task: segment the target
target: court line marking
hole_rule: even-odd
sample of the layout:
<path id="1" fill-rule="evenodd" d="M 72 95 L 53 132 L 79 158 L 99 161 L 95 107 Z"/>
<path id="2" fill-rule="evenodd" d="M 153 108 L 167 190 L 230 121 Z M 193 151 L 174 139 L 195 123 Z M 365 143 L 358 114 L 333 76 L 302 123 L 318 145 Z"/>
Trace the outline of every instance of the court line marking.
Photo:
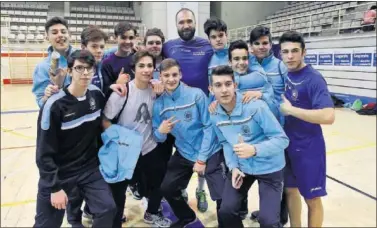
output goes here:
<path id="1" fill-rule="evenodd" d="M 5 128 L 1 127 L 0 129 L 5 133 L 13 134 L 13 135 L 28 139 L 32 139 L 35 140 L 36 138 L 37 137 L 28 136 L 17 132 L 10 129 Z"/>
<path id="2" fill-rule="evenodd" d="M 348 147 L 346 148 L 336 149 L 326 152 L 327 155 L 329 155 L 333 154 L 346 152 L 355 150 L 368 148 L 371 147 L 376 147 L 376 143 L 367 143 L 369 144 L 365 144 L 357 146 Z"/>
<path id="3" fill-rule="evenodd" d="M 357 188 L 350 185 L 335 178 L 328 175 L 326 175 L 326 177 L 344 186 L 361 194 L 376 201 L 377 201 L 377 198 L 361 190 L 360 190 Z"/>
<path id="4" fill-rule="evenodd" d="M 332 154 L 346 152 L 355 150 L 360 149 L 367 148 L 372 146 L 376 146 L 376 144 L 374 143 L 370 143 L 372 144 L 368 144 L 359 146 L 352 147 L 336 150 L 329 151 L 328 154 Z M 12 202 L 1 204 L 1 207 L 9 207 L 22 205 L 30 203 L 36 202 L 36 200 L 26 200 L 24 201 Z M 362 194 L 363 194 L 362 191 L 355 188 L 351 186 L 350 186 L 353 190 L 357 191 L 357 189 Z M 197 179 L 198 177 L 198 175 L 193 175 L 191 179 Z M 369 196 L 367 197 L 372 197 L 372 199 L 375 199 L 375 197 L 371 196 L 368 194 Z M 341 183 L 344 183 L 344 186 L 349 187 L 344 182 Z M 331 178 L 328 176 L 331 180 L 332 176 Z M 333 181 L 337 181 L 339 180 L 335 180 Z M 335 179 L 334 177 L 332 180 Z M 341 182 L 340 180 L 339 182 Z M 365 194 L 367 194 L 366 192 Z"/>
<path id="5" fill-rule="evenodd" d="M 29 148 L 36 147 L 36 145 L 30 145 L 26 146 L 22 146 L 10 147 L 1 148 L 0 150 L 2 151 L 3 150 L 7 150 L 20 149 Z"/>
<path id="6" fill-rule="evenodd" d="M 355 150 L 360 149 L 364 149 L 370 147 L 375 147 L 376 145 L 376 143 L 370 143 L 362 145 L 350 147 L 341 149 L 338 149 L 332 150 L 326 153 L 327 154 L 333 154 L 346 152 Z M 12 202 L 1 204 L 0 208 L 1 207 L 9 207 L 22 205 L 30 203 L 36 202 L 36 200 L 27 200 L 23 201 Z M 26 137 L 31 138 L 30 136 L 26 136 L 22 134 L 14 132 L 6 132 L 8 133 L 12 133 L 18 136 L 22 137 Z M 191 179 L 197 179 L 198 177 L 198 175 L 193 175 Z M 372 197 L 372 199 L 375 199 L 375 197 L 371 196 L 369 194 L 365 193 L 366 194 L 370 196 L 367 197 Z M 2 131 L 7 130 L 9 129 L 1 128 Z M 358 189 L 351 186 L 349 186 L 353 188 L 358 190 Z M 359 190 L 361 194 L 363 194 L 361 190 Z M 347 184 L 344 183 L 347 188 Z M 331 176 L 330 180 L 332 178 Z"/>
<path id="7" fill-rule="evenodd" d="M 14 114 L 19 114 L 30 113 L 39 112 L 39 110 L 11 110 L 9 111 L 3 111 L 2 110 L 1 115 Z"/>

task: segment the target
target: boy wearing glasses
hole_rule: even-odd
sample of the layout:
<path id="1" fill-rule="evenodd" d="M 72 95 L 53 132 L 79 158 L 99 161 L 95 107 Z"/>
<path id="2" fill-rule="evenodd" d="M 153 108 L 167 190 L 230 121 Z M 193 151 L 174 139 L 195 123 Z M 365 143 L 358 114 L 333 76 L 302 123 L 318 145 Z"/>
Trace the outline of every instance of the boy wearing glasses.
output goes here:
<path id="1" fill-rule="evenodd" d="M 72 77 L 71 84 L 50 97 L 40 111 L 38 121 L 36 161 L 40 176 L 39 180 L 35 221 L 34 227 L 60 227 L 64 216 L 64 212 L 67 207 L 67 213 L 72 214 L 72 208 L 76 208 L 77 203 L 81 205 L 83 196 L 93 216 L 93 227 L 107 227 L 112 225 L 116 210 L 115 204 L 110 189 L 98 169 L 99 163 L 97 154 L 99 149 L 99 138 L 101 131 L 101 113 L 104 106 L 104 97 L 101 91 L 95 86 L 91 84 L 95 69 L 95 58 L 91 53 L 85 50 L 73 52 L 67 59 L 68 73 Z"/>
<path id="2" fill-rule="evenodd" d="M 112 91 L 108 89 L 110 85 L 116 83 L 120 83 L 120 79 L 124 77 L 130 76 L 129 80 L 134 78 L 134 74 L 131 69 L 130 65 L 134 51 L 133 47 L 134 45 L 133 41 L 136 37 L 136 28 L 129 23 L 125 22 L 120 22 L 115 26 L 114 31 L 115 37 L 118 44 L 118 48 L 116 52 L 112 54 L 103 61 L 101 70 L 104 82 L 104 88 L 107 88 L 104 92 L 105 96 L 109 97 Z"/>

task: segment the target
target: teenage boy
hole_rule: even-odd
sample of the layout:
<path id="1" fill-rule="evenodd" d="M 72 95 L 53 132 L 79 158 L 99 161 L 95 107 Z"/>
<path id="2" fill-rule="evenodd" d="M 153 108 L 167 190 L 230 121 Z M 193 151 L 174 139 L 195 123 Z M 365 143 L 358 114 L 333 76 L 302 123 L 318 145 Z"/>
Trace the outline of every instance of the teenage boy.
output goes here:
<path id="1" fill-rule="evenodd" d="M 280 227 L 279 215 L 281 198 L 283 189 L 283 169 L 285 165 L 284 150 L 288 145 L 288 139 L 279 123 L 271 112 L 266 103 L 260 100 L 253 100 L 248 103 L 242 103 L 243 96 L 239 93 L 235 91 L 237 87 L 231 67 L 227 66 L 218 66 L 212 70 L 211 85 L 211 89 L 219 103 L 215 113 L 210 116 L 217 135 L 223 147 L 226 163 L 230 171 L 225 183 L 223 194 L 221 207 L 219 211 L 219 218 L 224 227 L 243 227 L 242 221 L 239 215 L 241 204 L 247 195 L 250 188 L 253 183 L 258 180 L 260 204 L 260 209 L 259 220 L 261 227 Z"/>
<path id="2" fill-rule="evenodd" d="M 335 112 L 333 103 L 325 81 L 322 75 L 310 65 L 305 64 L 304 57 L 306 53 L 305 42 L 301 34 L 293 31 L 284 33 L 278 41 L 281 48 L 281 56 L 288 69 L 287 83 L 280 110 L 285 116 L 284 130 L 291 141 L 286 151 L 286 158 L 287 162 L 285 174 L 285 189 L 287 196 L 287 202 L 291 227 L 301 227 L 301 200 L 300 193 L 303 196 L 308 207 L 308 227 L 321 227 L 323 222 L 323 208 L 321 197 L 326 196 L 326 151 L 325 142 L 320 124 L 332 124 L 335 120 Z"/>
<path id="3" fill-rule="evenodd" d="M 72 208 L 76 209 L 82 202 L 82 197 L 84 197 L 93 216 L 93 227 L 111 226 L 115 212 L 115 204 L 109 186 L 104 180 L 98 168 L 99 164 L 98 160 L 99 138 L 101 131 L 101 113 L 104 106 L 104 97 L 101 91 L 95 86 L 91 84 L 95 69 L 95 57 L 89 52 L 84 50 L 72 52 L 67 61 L 68 72 L 72 79 L 70 85 L 65 87 L 57 93 L 50 97 L 40 111 L 38 121 L 36 163 L 38 167 L 40 176 L 38 186 L 37 204 L 35 222 L 35 227 L 60 227 L 64 216 L 64 208 L 68 214 L 73 214 Z M 71 224 L 80 226 L 81 224 Z"/>
<path id="4" fill-rule="evenodd" d="M 206 177 L 211 197 L 217 203 L 217 210 L 220 208 L 222 191 L 224 182 L 225 168 L 221 163 L 223 163 L 223 154 L 212 127 L 209 121 L 208 104 L 208 99 L 204 92 L 197 88 L 188 87 L 181 82 L 182 75 L 179 64 L 176 60 L 168 58 L 162 61 L 160 67 L 161 73 L 160 78 L 165 88 L 166 92 L 159 97 L 154 104 L 153 115 L 153 120 L 154 136 L 158 142 L 162 142 L 166 140 L 168 133 L 172 134 L 175 138 L 176 151 L 169 161 L 167 173 L 161 186 L 164 196 L 167 200 L 178 220 L 170 227 L 183 227 L 197 219 L 195 213 L 185 201 L 181 194 L 181 190 L 186 188 L 194 171 Z"/>

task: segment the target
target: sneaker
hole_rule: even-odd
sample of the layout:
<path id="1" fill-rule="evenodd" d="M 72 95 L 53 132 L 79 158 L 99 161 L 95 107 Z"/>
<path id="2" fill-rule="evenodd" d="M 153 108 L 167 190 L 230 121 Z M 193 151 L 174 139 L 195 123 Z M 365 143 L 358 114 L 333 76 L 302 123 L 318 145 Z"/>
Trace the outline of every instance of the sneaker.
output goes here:
<path id="1" fill-rule="evenodd" d="M 253 211 L 251 214 L 250 219 L 255 222 L 259 222 L 258 219 L 259 211 Z"/>
<path id="2" fill-rule="evenodd" d="M 130 185 L 129 188 L 130 189 L 134 199 L 137 200 L 141 200 L 142 198 L 139 192 L 138 191 L 136 186 L 134 186 Z"/>
<path id="3" fill-rule="evenodd" d="M 126 215 L 123 215 L 121 220 L 123 224 L 124 223 L 128 221 L 127 220 Z"/>
<path id="4" fill-rule="evenodd" d="M 185 189 L 180 192 L 182 192 L 182 196 L 186 202 L 187 204 L 188 200 L 188 195 L 186 189 Z"/>
<path id="5" fill-rule="evenodd" d="M 145 197 L 143 197 L 142 200 L 142 206 L 145 212 L 148 208 L 148 205 L 149 199 Z M 158 211 L 158 212 L 162 212 L 163 208 L 162 203 L 161 205 L 162 201 L 161 201 Z"/>
<path id="6" fill-rule="evenodd" d="M 93 219 L 92 215 L 91 215 L 87 213 L 84 212 L 86 211 L 83 211 L 82 216 L 84 219 L 92 221 L 91 220 Z"/>
<path id="7" fill-rule="evenodd" d="M 239 210 L 239 215 L 242 220 L 246 219 L 246 218 L 248 214 L 248 199 L 246 198 L 242 201 L 240 211 Z"/>
<path id="8" fill-rule="evenodd" d="M 240 211 L 239 214 L 239 215 L 242 220 L 246 219 L 248 212 L 248 210 L 244 211 Z"/>
<path id="9" fill-rule="evenodd" d="M 208 208 L 208 203 L 206 199 L 206 194 L 204 190 L 199 191 L 201 190 L 196 189 L 196 195 L 197 203 L 197 207 L 200 212 L 206 212 Z"/>
<path id="10" fill-rule="evenodd" d="M 148 224 L 152 224 L 158 227 L 170 227 L 170 226 L 172 222 L 167 218 L 165 218 L 161 212 L 159 212 L 156 214 L 152 214 L 148 212 L 145 212 L 144 217 L 144 222 Z"/>
<path id="11" fill-rule="evenodd" d="M 191 223 L 195 222 L 196 221 L 196 217 L 193 218 L 180 220 L 175 221 L 177 222 L 172 223 L 170 227 L 173 228 L 183 228 Z"/>

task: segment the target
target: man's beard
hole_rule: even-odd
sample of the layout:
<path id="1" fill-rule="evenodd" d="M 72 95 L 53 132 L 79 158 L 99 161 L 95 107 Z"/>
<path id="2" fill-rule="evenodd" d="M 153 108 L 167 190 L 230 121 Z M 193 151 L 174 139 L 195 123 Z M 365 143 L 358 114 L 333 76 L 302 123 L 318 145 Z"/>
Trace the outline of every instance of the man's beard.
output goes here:
<path id="1" fill-rule="evenodd" d="M 186 41 L 187 41 L 191 40 L 194 36 L 195 34 L 195 30 L 196 32 L 195 28 L 191 28 L 193 29 L 179 30 L 178 29 L 178 33 L 180 37 L 180 38 Z"/>

